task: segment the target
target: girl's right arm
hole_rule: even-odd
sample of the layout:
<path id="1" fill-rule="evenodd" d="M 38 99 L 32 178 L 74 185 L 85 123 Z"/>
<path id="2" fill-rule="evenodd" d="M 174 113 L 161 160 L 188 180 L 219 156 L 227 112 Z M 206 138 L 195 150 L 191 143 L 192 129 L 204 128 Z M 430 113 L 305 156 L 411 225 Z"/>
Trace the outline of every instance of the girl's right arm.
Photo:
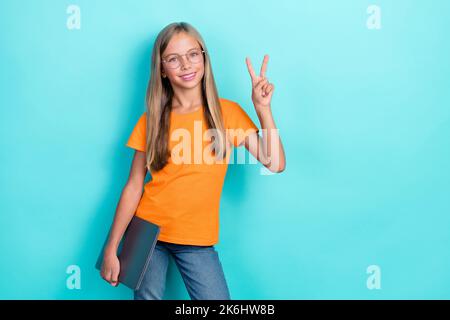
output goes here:
<path id="1" fill-rule="evenodd" d="M 130 172 L 127 182 L 122 192 L 119 202 L 117 206 L 115 215 L 106 247 L 105 247 L 101 272 L 101 276 L 113 286 L 118 286 L 118 277 L 120 270 L 120 266 L 117 254 L 118 247 L 124 233 L 129 223 L 134 215 L 142 195 L 144 182 L 147 169 L 146 168 L 146 153 L 141 151 L 136 150 L 134 155 Z"/>

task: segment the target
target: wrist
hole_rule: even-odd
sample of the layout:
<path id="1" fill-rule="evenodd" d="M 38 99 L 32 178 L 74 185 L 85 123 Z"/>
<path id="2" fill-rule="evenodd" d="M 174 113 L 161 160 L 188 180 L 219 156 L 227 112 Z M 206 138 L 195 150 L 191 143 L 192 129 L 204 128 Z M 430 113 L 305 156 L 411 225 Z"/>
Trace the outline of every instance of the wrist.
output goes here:
<path id="1" fill-rule="evenodd" d="M 110 245 L 106 247 L 105 246 L 104 254 L 105 256 L 116 255 L 117 255 L 117 247 Z"/>
<path id="2" fill-rule="evenodd" d="M 271 113 L 271 106 L 269 105 L 265 106 L 261 105 L 255 105 L 255 109 L 257 114 L 259 117 L 272 114 Z"/>

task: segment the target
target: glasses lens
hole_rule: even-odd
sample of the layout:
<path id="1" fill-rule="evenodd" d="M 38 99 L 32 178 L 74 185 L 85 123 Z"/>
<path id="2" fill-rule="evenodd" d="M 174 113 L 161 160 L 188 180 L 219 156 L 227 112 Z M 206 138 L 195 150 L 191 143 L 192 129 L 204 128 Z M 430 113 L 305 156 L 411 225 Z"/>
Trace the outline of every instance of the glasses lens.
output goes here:
<path id="1" fill-rule="evenodd" d="M 169 68 L 174 68 L 178 67 L 179 63 L 179 59 L 177 55 L 169 55 L 166 59 L 167 64 Z"/>
<path id="2" fill-rule="evenodd" d="M 189 61 L 193 63 L 197 63 L 201 62 L 202 58 L 201 50 L 197 49 L 190 51 L 188 54 Z"/>

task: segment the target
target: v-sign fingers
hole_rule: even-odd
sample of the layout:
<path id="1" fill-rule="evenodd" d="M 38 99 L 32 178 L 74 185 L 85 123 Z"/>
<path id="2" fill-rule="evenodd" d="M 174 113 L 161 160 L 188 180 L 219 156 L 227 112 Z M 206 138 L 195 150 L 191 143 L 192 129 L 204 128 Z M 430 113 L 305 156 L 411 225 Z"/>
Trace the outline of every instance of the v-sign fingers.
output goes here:
<path id="1" fill-rule="evenodd" d="M 254 81 L 256 77 L 256 75 L 252 66 L 250 59 L 247 57 L 246 56 L 246 61 L 247 67 L 251 77 L 252 81 Z"/>
<path id="2" fill-rule="evenodd" d="M 266 54 L 264 57 L 260 72 L 260 76 L 263 78 L 265 78 L 265 74 L 267 69 L 267 65 L 269 58 L 270 57 Z"/>
<path id="3" fill-rule="evenodd" d="M 267 78 L 263 78 L 265 79 L 262 79 L 255 85 L 254 90 L 259 91 L 261 90 L 264 85 L 268 83 L 268 79 Z"/>

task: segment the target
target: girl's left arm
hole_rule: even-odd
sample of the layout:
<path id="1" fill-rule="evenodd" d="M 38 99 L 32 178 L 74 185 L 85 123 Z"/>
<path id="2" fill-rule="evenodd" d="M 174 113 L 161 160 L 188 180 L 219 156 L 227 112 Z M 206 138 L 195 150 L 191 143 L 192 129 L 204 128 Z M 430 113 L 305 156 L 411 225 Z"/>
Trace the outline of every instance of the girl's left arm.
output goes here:
<path id="1" fill-rule="evenodd" d="M 267 80 L 265 74 L 269 57 L 265 54 L 262 66 L 260 71 L 260 75 L 256 75 L 254 71 L 249 58 L 245 58 L 252 82 L 252 100 L 262 128 L 262 137 L 257 133 L 253 133 L 247 136 L 244 143 L 247 150 L 260 162 L 272 172 L 278 173 L 283 171 L 286 165 L 286 161 L 284 149 L 280 138 L 279 131 L 276 126 L 273 117 L 271 109 L 271 100 L 274 89 L 274 85 Z"/>

